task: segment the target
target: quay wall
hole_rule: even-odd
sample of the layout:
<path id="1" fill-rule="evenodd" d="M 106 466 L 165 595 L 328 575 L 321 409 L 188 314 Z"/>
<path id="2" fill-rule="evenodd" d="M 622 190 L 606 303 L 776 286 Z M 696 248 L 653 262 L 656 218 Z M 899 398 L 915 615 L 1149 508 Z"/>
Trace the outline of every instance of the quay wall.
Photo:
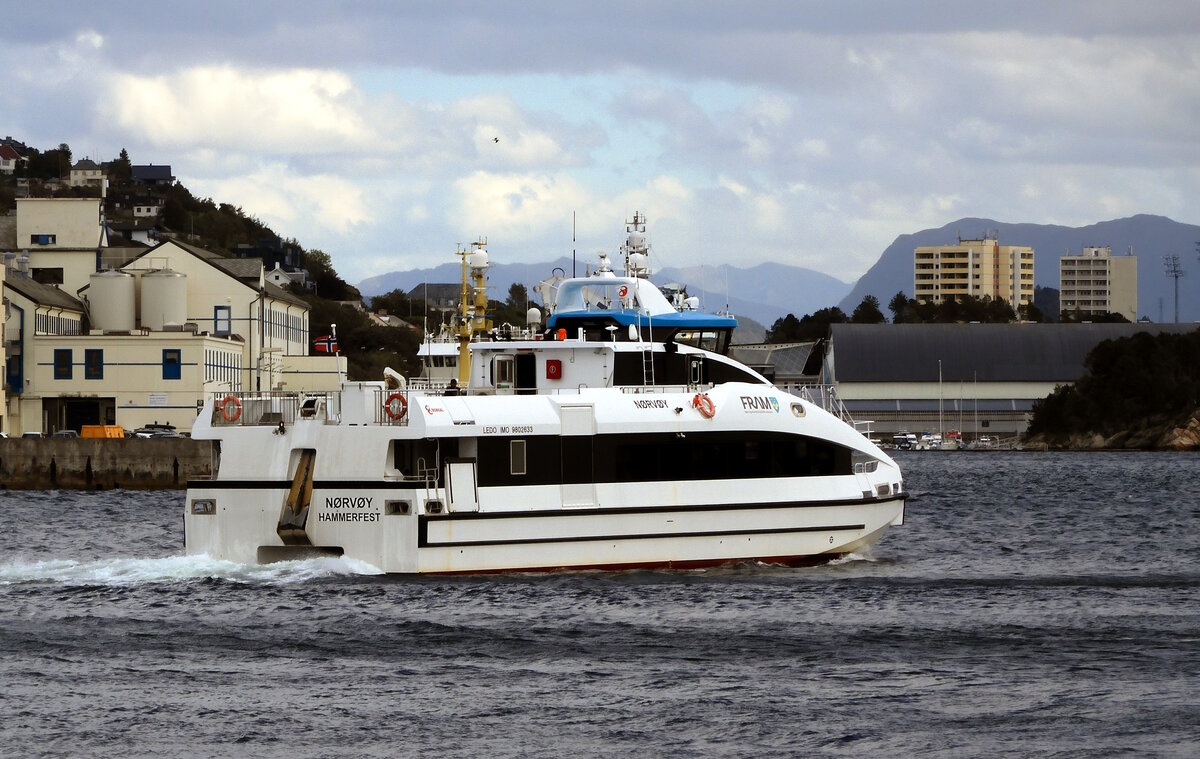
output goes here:
<path id="1" fill-rule="evenodd" d="M 189 479 L 212 475 L 213 441 L 172 438 L 85 439 L 80 438 L 0 438 L 0 489 L 46 489 L 104 490 L 117 488 L 132 489 L 183 489 Z"/>

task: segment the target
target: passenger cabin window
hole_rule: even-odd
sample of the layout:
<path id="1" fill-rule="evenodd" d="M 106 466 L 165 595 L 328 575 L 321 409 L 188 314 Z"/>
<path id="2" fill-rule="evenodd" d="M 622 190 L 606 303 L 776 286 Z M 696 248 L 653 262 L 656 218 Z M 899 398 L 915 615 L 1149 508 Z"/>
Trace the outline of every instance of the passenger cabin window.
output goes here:
<path id="1" fill-rule="evenodd" d="M 672 433 L 650 433 L 633 436 L 621 434 L 564 436 L 536 435 L 514 438 L 486 436 L 478 439 L 478 482 L 480 486 L 543 485 L 579 483 L 680 482 L 715 480 L 832 476 L 847 475 L 866 466 L 854 459 L 852 450 L 820 439 L 762 431 L 751 433 L 690 433 L 684 438 Z M 397 453 L 402 444 L 397 440 Z"/>
<path id="2" fill-rule="evenodd" d="M 510 474 L 515 475 L 526 475 L 526 440 L 510 440 Z"/>
<path id="3" fill-rule="evenodd" d="M 677 343 L 725 355 L 728 350 L 730 339 L 730 330 L 683 330 L 675 333 L 672 339 Z"/>

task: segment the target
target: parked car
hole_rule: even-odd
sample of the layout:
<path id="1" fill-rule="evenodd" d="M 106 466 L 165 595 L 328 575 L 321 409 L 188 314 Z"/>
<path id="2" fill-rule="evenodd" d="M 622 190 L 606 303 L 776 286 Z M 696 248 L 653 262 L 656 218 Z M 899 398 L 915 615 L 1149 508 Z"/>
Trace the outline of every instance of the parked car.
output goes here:
<path id="1" fill-rule="evenodd" d="M 177 432 L 175 426 L 168 424 L 152 423 L 144 426 L 133 431 L 132 436 L 139 438 L 166 437 L 182 437 Z"/>
<path id="2" fill-rule="evenodd" d="M 77 431 L 69 429 L 62 429 L 64 430 L 59 430 L 53 433 L 52 437 L 57 438 L 79 438 L 80 436 Z"/>
<path id="3" fill-rule="evenodd" d="M 24 438 L 40 438 L 44 437 L 42 433 L 34 431 L 24 432 L 22 436 Z"/>

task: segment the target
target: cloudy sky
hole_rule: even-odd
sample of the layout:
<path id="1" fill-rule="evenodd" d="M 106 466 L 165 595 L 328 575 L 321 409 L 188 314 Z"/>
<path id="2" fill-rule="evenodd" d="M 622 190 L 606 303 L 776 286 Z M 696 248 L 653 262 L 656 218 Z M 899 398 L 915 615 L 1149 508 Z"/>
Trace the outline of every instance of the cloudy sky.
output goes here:
<path id="1" fill-rule="evenodd" d="M 850 283 L 863 273 L 896 236 L 973 215 L 1005 221 L 1082 225 L 1144 212 L 1200 224 L 1200 5 L 1193 0 L 834 2 L 569 2 L 264 2 L 41 2 L 7 3 L 0 31 L 0 131 L 41 149 L 68 142 L 77 158 L 112 159 L 125 147 L 135 163 L 166 163 L 194 194 L 237 205 L 308 248 L 322 248 L 347 280 L 453 261 L 456 246 L 486 236 L 496 261 L 548 261 L 577 249 L 581 258 L 620 245 L 624 220 L 636 210 L 647 214 L 658 266 L 777 261 L 815 269 Z"/>

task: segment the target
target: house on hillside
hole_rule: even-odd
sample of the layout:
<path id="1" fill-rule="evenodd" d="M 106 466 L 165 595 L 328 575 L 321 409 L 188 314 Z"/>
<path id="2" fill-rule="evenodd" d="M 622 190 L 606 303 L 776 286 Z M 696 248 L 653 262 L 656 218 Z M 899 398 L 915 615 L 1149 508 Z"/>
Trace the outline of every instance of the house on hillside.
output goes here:
<path id="1" fill-rule="evenodd" d="M 168 186 L 174 183 L 175 178 L 171 171 L 171 165 L 162 165 L 158 166 L 152 164 L 148 165 L 131 165 L 131 179 L 139 184 Z"/>
<path id="2" fill-rule="evenodd" d="M 294 271 L 287 271 L 277 265 L 274 269 L 270 270 L 266 275 L 267 281 L 276 286 L 285 289 L 294 284 L 304 288 L 307 283 L 307 274 L 304 270 Z"/>
<path id="3" fill-rule="evenodd" d="M 8 142 L 5 142 L 0 145 L 0 174 L 11 175 L 16 173 L 18 167 L 28 164 L 28 159 L 14 145 Z"/>
<path id="4" fill-rule="evenodd" d="M 159 232 L 157 219 L 151 218 L 136 218 L 132 220 L 108 220 L 105 224 L 107 231 L 107 238 L 109 246 L 114 246 L 120 244 L 149 246 L 159 243 Z"/>
<path id="5" fill-rule="evenodd" d="M 69 186 L 77 188 L 86 187 L 94 187 L 103 191 L 107 184 L 107 178 L 104 169 L 98 164 L 88 158 L 84 158 L 74 164 L 70 170 L 68 180 Z"/>

